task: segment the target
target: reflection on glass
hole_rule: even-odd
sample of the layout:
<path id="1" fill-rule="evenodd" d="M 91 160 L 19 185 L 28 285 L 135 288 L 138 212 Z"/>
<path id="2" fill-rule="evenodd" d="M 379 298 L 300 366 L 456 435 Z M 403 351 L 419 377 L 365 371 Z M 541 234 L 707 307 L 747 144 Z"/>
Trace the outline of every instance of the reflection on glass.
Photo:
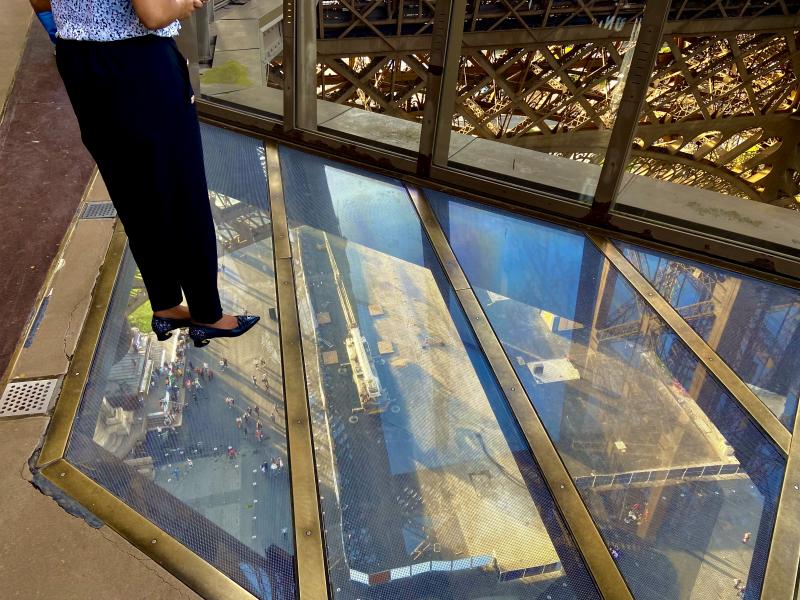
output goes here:
<path id="1" fill-rule="evenodd" d="M 756 598 L 761 587 L 785 461 L 691 353 L 590 242 L 580 233 L 469 203 L 431 191 L 427 194 L 456 254 L 487 315 L 631 589 L 637 599 L 736 598 L 735 585 L 748 588 L 747 598 Z"/>
<path id="2" fill-rule="evenodd" d="M 644 3 L 600 3 L 597 7 L 581 1 L 518 3 L 512 11 L 504 2 L 483 2 L 471 0 L 468 4 L 464 33 L 464 54 L 460 63 L 453 114 L 450 159 L 453 164 L 483 171 L 489 176 L 523 180 L 538 187 L 558 189 L 580 200 L 590 200 L 593 196 L 639 33 L 639 22 Z M 560 40 L 544 44 L 543 39 Z"/>
<path id="3" fill-rule="evenodd" d="M 685 319 L 752 389 L 788 429 L 792 429 L 800 389 L 800 292 L 775 284 L 758 280 L 705 264 L 664 254 L 625 243 L 617 242 L 624 254 Z"/>
<path id="4" fill-rule="evenodd" d="M 131 254 L 125 255 L 66 455 L 71 463 L 260 599 L 285 600 L 295 599 L 293 534 L 286 449 L 284 408 L 277 323 L 266 316 L 275 306 L 275 287 L 262 144 L 224 130 L 202 127 L 209 188 L 221 251 L 219 282 L 224 310 L 234 314 L 246 309 L 265 315 L 254 331 L 241 338 L 215 340 L 206 349 L 193 348 L 183 331 L 160 343 L 150 331 L 150 305 Z M 191 246 L 183 245 L 179 232 L 171 232 L 175 246 L 168 244 L 164 259 L 174 261 L 176 269 L 191 258 Z"/>
<path id="5" fill-rule="evenodd" d="M 420 225 L 405 189 L 398 181 L 377 177 L 282 147 L 281 162 L 291 234 L 303 345 L 331 585 L 335 600 L 376 599 L 597 598 L 597 592 L 555 508 L 528 449 Z"/>
<path id="6" fill-rule="evenodd" d="M 209 2 L 195 13 L 195 20 L 200 68 L 200 91 L 204 96 L 230 103 L 242 105 L 275 115 L 283 114 L 283 36 L 282 32 L 283 4 L 281 0 L 250 0 L 246 2 Z"/>

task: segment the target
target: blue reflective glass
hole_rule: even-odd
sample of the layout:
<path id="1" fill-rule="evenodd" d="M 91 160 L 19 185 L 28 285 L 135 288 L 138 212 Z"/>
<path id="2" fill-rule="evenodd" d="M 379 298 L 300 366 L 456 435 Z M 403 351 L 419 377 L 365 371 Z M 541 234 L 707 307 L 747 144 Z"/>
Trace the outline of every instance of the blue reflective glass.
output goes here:
<path id="1" fill-rule="evenodd" d="M 203 126 L 202 130 L 209 193 L 220 249 L 219 285 L 224 311 L 235 314 L 245 309 L 264 315 L 256 330 L 237 340 L 215 340 L 205 349 L 194 348 L 183 333 L 173 332 L 172 338 L 160 343 L 150 329 L 151 306 L 130 252 L 124 258 L 65 457 L 76 467 L 260 599 L 289 600 L 296 597 L 292 523 L 278 326 L 267 315 L 276 305 L 264 154 L 261 142 L 227 131 Z M 179 269 L 192 257 L 190 246 L 163 256 Z"/>
<path id="2" fill-rule="evenodd" d="M 437 217 L 508 356 L 569 471 L 634 595 L 643 599 L 729 598 L 746 586 L 748 597 L 759 597 L 785 463 L 781 455 L 697 359 L 582 233 L 427 191 Z"/>
<path id="3" fill-rule="evenodd" d="M 625 255 L 662 295 L 751 388 L 789 430 L 793 428 L 800 388 L 800 291 L 705 264 L 619 242 L 617 244 Z"/>
<path id="4" fill-rule="evenodd" d="M 402 184 L 282 147 L 280 154 L 291 241 L 332 595 L 335 599 L 375 599 L 598 598 L 596 589 L 555 507 L 524 439 L 434 253 Z"/>

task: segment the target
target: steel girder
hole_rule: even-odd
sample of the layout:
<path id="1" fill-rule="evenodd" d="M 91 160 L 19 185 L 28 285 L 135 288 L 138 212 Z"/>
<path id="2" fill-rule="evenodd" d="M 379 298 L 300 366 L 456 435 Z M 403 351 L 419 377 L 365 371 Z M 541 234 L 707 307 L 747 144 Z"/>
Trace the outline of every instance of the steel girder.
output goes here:
<path id="1" fill-rule="evenodd" d="M 799 130 L 794 116 L 798 101 L 800 2 L 703 1 L 675 0 L 638 124 L 629 168 L 631 172 L 788 207 L 797 207 L 800 194 Z M 644 3 L 608 1 L 469 0 L 452 119 L 453 130 L 596 164 L 602 163 L 627 72 L 625 58 L 634 46 L 631 21 L 641 15 Z M 325 1 L 318 2 L 317 97 L 413 121 L 422 121 L 427 94 L 434 2 L 429 0 Z M 325 46 L 332 38 L 348 47 Z"/>

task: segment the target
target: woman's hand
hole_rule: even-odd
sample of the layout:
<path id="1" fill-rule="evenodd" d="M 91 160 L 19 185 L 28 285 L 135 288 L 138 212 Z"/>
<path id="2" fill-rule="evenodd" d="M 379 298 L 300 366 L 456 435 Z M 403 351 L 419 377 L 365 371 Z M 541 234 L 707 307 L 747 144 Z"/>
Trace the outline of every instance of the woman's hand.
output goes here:
<path id="1" fill-rule="evenodd" d="M 159 29 L 168 25 L 176 20 L 181 20 L 187 18 L 193 13 L 195 9 L 203 6 L 203 0 L 132 0 L 133 7 L 142 24 L 149 29 Z"/>

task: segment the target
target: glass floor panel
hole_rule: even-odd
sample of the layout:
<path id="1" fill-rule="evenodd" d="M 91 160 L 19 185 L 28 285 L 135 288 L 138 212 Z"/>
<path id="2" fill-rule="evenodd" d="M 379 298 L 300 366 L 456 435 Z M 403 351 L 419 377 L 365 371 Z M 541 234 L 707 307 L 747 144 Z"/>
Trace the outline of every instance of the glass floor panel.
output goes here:
<path id="1" fill-rule="evenodd" d="M 259 598 L 293 598 L 295 594 L 292 518 L 287 465 L 283 389 L 278 326 L 268 315 L 275 306 L 275 286 L 263 143 L 221 129 L 202 127 L 209 190 L 220 249 L 220 289 L 224 310 L 238 314 L 245 309 L 264 316 L 254 331 L 237 341 L 217 340 L 205 349 L 195 348 L 182 333 L 160 343 L 150 329 L 150 304 L 131 254 L 126 251 L 88 381 L 65 456 L 76 467 Z M 177 269 L 191 258 L 191 244 L 183 243 L 179 231 L 171 239 L 180 242 L 167 253 Z"/>
<path id="2" fill-rule="evenodd" d="M 761 588 L 785 463 L 781 455 L 679 339 L 583 234 L 478 205 L 437 192 L 427 192 L 435 213 L 488 318 L 636 598 L 643 599 L 711 599 L 736 597 L 735 579 L 755 598 Z"/>
<path id="3" fill-rule="evenodd" d="M 589 600 L 601 597 L 523 434 L 437 256 L 403 183 L 281 146 L 280 176 L 288 221 L 330 597 L 335 600 Z M 786 464 L 780 452 L 584 234 L 435 192 L 424 192 L 489 321 L 600 532 L 609 552 L 637 600 L 759 598 Z M 205 124 L 202 129 L 209 194 L 217 231 L 220 291 L 226 312 L 262 315 L 254 332 L 197 349 L 180 333 L 161 343 L 151 332 L 149 300 L 131 254 L 125 252 L 64 459 L 260 600 L 292 600 L 298 596 L 290 476 L 266 161 L 263 142 Z M 623 251 L 695 327 L 757 392 L 783 396 L 770 407 L 789 425 L 798 389 L 798 298 L 787 289 L 623 244 Z M 191 259 L 191 240 L 173 231 L 168 254 L 178 270 Z M 694 280 L 715 283 L 705 297 Z M 713 319 L 695 307 L 712 301 Z M 747 322 L 748 310 L 758 314 L 757 324 Z M 597 541 L 597 532 L 573 530 Z"/>
<path id="4" fill-rule="evenodd" d="M 788 429 L 792 430 L 800 390 L 800 292 L 774 283 L 759 280 L 716 267 L 646 249 L 628 243 L 616 242 L 621 251 L 658 291 L 751 388 Z"/>
<path id="5" fill-rule="evenodd" d="M 282 147 L 280 155 L 293 256 L 330 579 L 334 599 L 481 599 L 598 598 L 597 591 L 555 507 L 517 425 L 426 237 L 403 184 Z"/>

